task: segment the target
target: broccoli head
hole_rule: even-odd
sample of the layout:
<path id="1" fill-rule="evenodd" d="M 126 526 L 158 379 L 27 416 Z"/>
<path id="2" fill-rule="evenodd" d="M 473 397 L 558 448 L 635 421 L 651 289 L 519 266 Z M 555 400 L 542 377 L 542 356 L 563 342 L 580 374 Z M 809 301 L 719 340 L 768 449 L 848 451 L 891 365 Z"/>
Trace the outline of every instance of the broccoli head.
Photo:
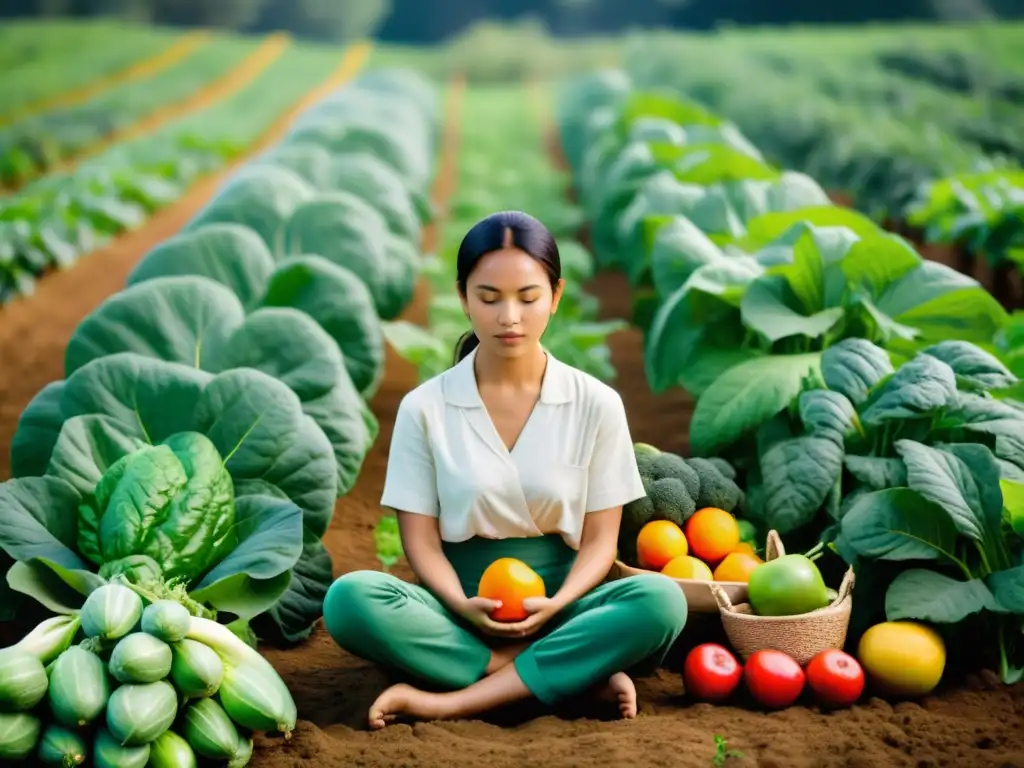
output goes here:
<path id="1" fill-rule="evenodd" d="M 620 557 L 629 563 L 636 565 L 636 541 L 640 531 L 647 523 L 656 520 L 669 520 L 682 527 L 686 521 L 696 510 L 695 502 L 688 492 L 686 485 L 678 477 L 666 477 L 655 480 L 644 478 L 644 487 L 647 495 L 626 505 L 623 510 L 623 515 L 619 536 L 619 547 Z"/>
<path id="2" fill-rule="evenodd" d="M 696 473 L 700 482 L 699 492 L 695 503 L 698 508 L 715 507 L 731 513 L 737 507 L 743 495 L 738 485 L 731 479 L 727 477 L 709 459 L 692 458 L 687 461 L 689 465 Z"/>
<path id="3" fill-rule="evenodd" d="M 729 464 L 726 460 L 719 457 L 710 457 L 706 460 L 714 465 L 726 479 L 736 481 L 737 473 L 733 466 Z"/>
<path id="4" fill-rule="evenodd" d="M 686 486 L 680 479 L 673 477 L 667 477 L 652 481 L 647 493 L 653 505 L 654 519 L 665 519 L 670 520 L 681 526 L 696 510 L 695 502 L 689 494 Z"/>

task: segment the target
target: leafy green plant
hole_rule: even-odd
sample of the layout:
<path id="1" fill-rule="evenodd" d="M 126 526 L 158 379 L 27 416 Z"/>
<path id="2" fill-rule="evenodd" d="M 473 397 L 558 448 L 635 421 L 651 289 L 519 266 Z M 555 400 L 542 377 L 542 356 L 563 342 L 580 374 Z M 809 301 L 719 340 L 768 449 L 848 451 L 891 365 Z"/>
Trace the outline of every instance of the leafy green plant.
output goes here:
<path id="1" fill-rule="evenodd" d="M 214 441 L 199 432 L 176 432 L 152 445 L 132 435 L 107 416 L 84 415 L 71 418 L 62 427 L 47 475 L 12 480 L 0 486 L 0 547 L 16 561 L 5 576 L 10 589 L 32 597 L 57 614 L 78 611 L 93 589 L 122 576 L 153 600 L 175 597 L 177 586 L 185 587 L 187 604 L 196 615 L 213 616 L 224 612 L 246 622 L 273 608 L 292 586 L 293 571 L 303 554 L 303 512 L 295 503 L 258 488 L 236 497 L 232 477 Z M 239 442 L 228 461 L 252 451 Z"/>
<path id="2" fill-rule="evenodd" d="M 55 484 L 69 485 L 80 497 L 94 492 L 104 473 L 119 459 L 145 445 L 156 445 L 181 432 L 196 432 L 209 438 L 232 479 L 234 497 L 263 496 L 293 503 L 301 512 L 301 553 L 291 570 L 286 590 L 270 609 L 269 616 L 286 637 L 303 636 L 315 620 L 331 577 L 331 561 L 320 540 L 332 519 L 338 481 L 331 442 L 303 410 L 297 396 L 284 383 L 254 369 L 242 368 L 214 374 L 183 365 L 123 352 L 98 358 L 77 369 L 67 379 L 47 386 L 26 409 L 12 444 L 12 463 L 16 477 L 3 486 L 7 491 L 0 506 L 5 521 L 44 519 L 46 530 L 74 532 L 79 503 L 66 492 L 58 498 L 43 497 L 33 501 L 38 487 L 53 495 Z M 25 559 L 14 548 L 6 533 L 0 536 L 0 545 L 13 559 Z"/>

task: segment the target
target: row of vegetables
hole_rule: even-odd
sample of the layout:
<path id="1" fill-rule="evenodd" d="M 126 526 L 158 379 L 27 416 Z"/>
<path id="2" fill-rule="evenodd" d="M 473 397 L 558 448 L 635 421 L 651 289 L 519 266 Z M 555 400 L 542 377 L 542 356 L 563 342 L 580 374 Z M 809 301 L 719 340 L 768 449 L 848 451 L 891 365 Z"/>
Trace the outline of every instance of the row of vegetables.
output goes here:
<path id="1" fill-rule="evenodd" d="M 431 288 L 427 328 L 401 320 L 385 323 L 385 334 L 398 353 L 416 365 L 423 381 L 450 366 L 456 341 L 469 328 L 453 278 L 456 271 L 456 257 L 462 237 L 478 221 L 496 210 L 520 210 L 536 214 L 557 238 L 565 290 L 557 313 L 552 317 L 542 343 L 558 358 L 607 382 L 615 378 L 607 337 L 626 325 L 621 320 L 598 321 L 598 300 L 581 289 L 594 271 L 592 256 L 575 237 L 582 219 L 579 208 L 564 198 L 565 175 L 553 167 L 544 147 L 543 123 L 537 94 L 517 86 L 476 87 L 455 93 L 459 101 L 459 146 L 456 190 L 443 223 L 438 252 L 424 266 Z"/>
<path id="2" fill-rule="evenodd" d="M 810 176 L 773 167 L 730 121 L 669 91 L 637 88 L 623 71 L 611 70 L 577 75 L 557 99 L 559 132 L 576 188 L 592 227 L 594 252 L 600 263 L 626 272 L 634 295 L 635 323 L 645 330 L 645 366 L 653 390 L 681 386 L 697 400 L 688 436 L 695 456 L 723 459 L 737 472 L 733 482 L 745 491 L 738 512 L 764 536 L 771 529 L 787 537 L 787 550 L 828 553 L 820 566 L 841 573 L 853 564 L 859 583 L 850 638 L 886 618 L 932 622 L 948 635 L 967 632 L 975 641 L 950 645 L 978 649 L 977 637 L 986 637 L 984 663 L 991 663 L 1008 683 L 1024 676 L 1024 390 L 1020 375 L 1020 327 L 976 281 L 943 265 L 924 260 L 905 240 L 878 227 L 861 213 L 833 204 Z"/>
<path id="3" fill-rule="evenodd" d="M 183 59 L 145 77 L 118 84 L 83 102 L 60 107 L 18 120 L 0 129 L 0 188 L 16 189 L 28 181 L 43 175 L 62 163 L 169 104 L 182 101 L 244 62 L 257 46 L 255 41 L 243 39 L 219 39 L 215 45 L 213 37 L 199 38 L 193 50 L 185 52 Z"/>
<path id="4" fill-rule="evenodd" d="M 303 94 L 295 89 L 296 83 L 322 83 L 333 71 L 341 73 L 366 53 L 357 46 L 345 51 L 340 62 L 337 49 L 327 50 L 291 45 L 241 87 L 209 106 L 174 118 L 153 131 L 118 141 L 64 172 L 50 173 L 0 200 L 0 305 L 33 291 L 35 279 L 52 268 L 65 268 L 125 230 L 136 228 L 158 209 L 180 198 L 198 178 L 223 167 L 251 148 L 281 115 L 294 107 Z"/>
<path id="5" fill-rule="evenodd" d="M 670 87 L 699 100 L 734 121 L 766 154 L 819 180 L 826 188 L 850 196 L 857 207 L 878 221 L 898 221 L 923 231 L 927 242 L 959 247 L 994 264 L 1020 265 L 1024 246 L 1024 218 L 1020 177 L 1024 151 L 1013 129 L 1024 115 L 1019 99 L 1011 94 L 999 52 L 1020 42 L 1020 28 L 921 31 L 899 38 L 882 29 L 845 40 L 771 36 L 727 42 L 729 34 L 693 45 L 673 35 L 646 37 L 632 45 L 626 57 L 628 71 L 645 87 Z"/>
<path id="6" fill-rule="evenodd" d="M 138 26 L 129 29 L 121 23 L 104 21 L 84 23 L 81 18 L 61 20 L 52 17 L 43 22 L 7 17 L 0 30 L 0 70 L 5 75 L 0 83 L 0 125 L 7 125 L 43 111 L 84 100 L 101 90 L 148 72 L 151 67 L 179 54 L 182 46 L 189 50 L 195 42 L 191 38 L 198 33 L 166 28 Z"/>
<path id="7" fill-rule="evenodd" d="M 394 317 L 409 300 L 419 264 L 419 234 L 431 211 L 425 203 L 437 149 L 439 118 L 433 86 L 407 70 L 377 69 L 365 73 L 298 118 L 282 141 L 232 175 L 183 230 L 144 254 L 126 284 L 80 322 L 66 348 L 65 378 L 43 388 L 23 412 L 12 445 L 12 479 L 0 485 L 0 545 L 4 558 L 3 619 L 33 617 L 33 607 L 78 621 L 87 638 L 65 650 L 48 674 L 52 692 L 64 654 L 76 653 L 66 675 L 91 691 L 91 709 L 73 722 L 59 714 L 62 688 L 29 712 L 44 725 L 39 750 L 24 751 L 32 721 L 0 734 L 0 747 L 30 758 L 78 750 L 82 740 L 110 745 L 99 720 L 122 748 L 150 745 L 150 765 L 189 766 L 213 740 L 229 751 L 229 719 L 240 735 L 227 765 L 245 765 L 251 731 L 288 731 L 294 727 L 294 705 L 277 675 L 252 649 L 257 638 L 290 643 L 308 637 L 332 579 L 332 560 L 321 541 L 332 520 L 336 500 L 351 489 L 379 427 L 366 402 L 382 379 L 384 319 Z M 213 647 L 225 666 L 216 705 L 208 703 L 212 684 L 196 697 L 174 674 L 175 660 L 190 647 L 188 639 Z M 190 621 L 166 619 L 185 630 L 161 634 L 146 626 L 145 611 L 170 603 L 185 608 Z M 118 719 L 131 709 L 144 732 Z M 137 636 L 140 631 L 171 647 L 171 670 L 163 644 Z M 102 668 L 75 649 L 97 653 Z M 46 723 L 63 727 L 51 739 Z M 227 667 L 239 668 L 231 684 Z"/>

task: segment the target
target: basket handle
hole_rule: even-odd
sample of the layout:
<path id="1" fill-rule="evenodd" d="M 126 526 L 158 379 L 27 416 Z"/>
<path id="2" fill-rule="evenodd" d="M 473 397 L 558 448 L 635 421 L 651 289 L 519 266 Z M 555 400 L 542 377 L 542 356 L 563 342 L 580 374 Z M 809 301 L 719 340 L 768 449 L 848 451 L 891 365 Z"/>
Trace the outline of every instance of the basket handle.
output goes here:
<path id="1" fill-rule="evenodd" d="M 851 565 L 846 572 L 838 590 L 838 595 L 836 599 L 832 604 L 833 606 L 838 605 L 851 598 L 851 595 L 855 580 L 854 568 Z"/>
<path id="2" fill-rule="evenodd" d="M 711 582 L 709 588 L 717 603 L 721 611 L 725 611 L 730 612 L 734 610 L 732 603 L 727 593 L 717 583 Z"/>
<path id="3" fill-rule="evenodd" d="M 780 536 L 776 530 L 773 529 L 768 532 L 767 537 L 765 557 L 765 562 L 770 561 L 785 556 L 786 552 Z"/>

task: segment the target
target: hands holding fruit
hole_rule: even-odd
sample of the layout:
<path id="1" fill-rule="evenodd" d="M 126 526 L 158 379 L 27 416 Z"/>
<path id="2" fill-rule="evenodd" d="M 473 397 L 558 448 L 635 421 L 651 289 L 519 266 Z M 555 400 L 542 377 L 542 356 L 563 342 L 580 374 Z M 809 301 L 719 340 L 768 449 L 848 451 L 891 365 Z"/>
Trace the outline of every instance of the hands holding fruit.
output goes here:
<path id="1" fill-rule="evenodd" d="M 524 638 L 536 634 L 561 608 L 561 604 L 545 595 L 545 586 L 541 577 L 526 564 L 513 558 L 500 558 L 492 563 L 484 572 L 479 583 L 476 596 L 467 599 L 459 614 L 487 633 L 495 636 L 511 638 Z"/>
<path id="2" fill-rule="evenodd" d="M 502 615 L 502 610 L 507 607 L 503 602 L 477 595 L 468 599 L 459 614 L 489 635 L 510 638 L 524 638 L 535 634 L 549 620 L 558 613 L 560 606 L 552 599 L 545 596 L 526 598 L 519 602 L 522 612 L 517 611 L 516 615 L 523 615 L 523 619 L 516 622 L 494 617 Z"/>

